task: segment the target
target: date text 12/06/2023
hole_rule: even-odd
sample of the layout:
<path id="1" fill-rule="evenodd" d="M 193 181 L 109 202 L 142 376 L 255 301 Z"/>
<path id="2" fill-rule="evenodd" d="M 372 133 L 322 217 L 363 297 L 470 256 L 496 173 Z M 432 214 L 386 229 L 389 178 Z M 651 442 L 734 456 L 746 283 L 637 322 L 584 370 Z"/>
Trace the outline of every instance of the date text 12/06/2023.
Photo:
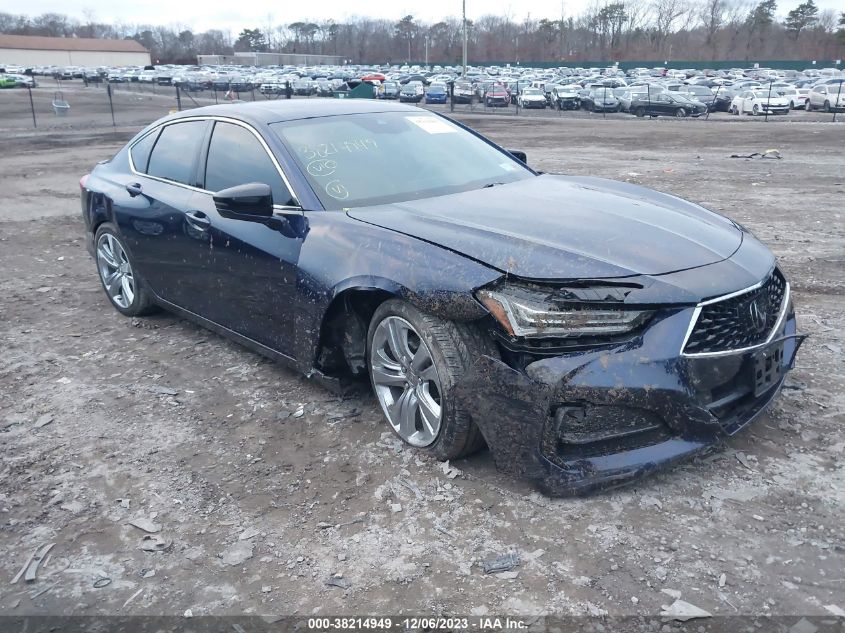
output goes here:
<path id="1" fill-rule="evenodd" d="M 490 631 L 523 630 L 529 628 L 529 622 L 523 618 L 511 617 L 479 616 L 469 617 L 411 617 L 407 616 L 391 617 L 367 616 L 369 617 L 320 617 L 308 619 L 307 626 L 308 631 L 398 631 L 417 630 L 440 631 Z"/>

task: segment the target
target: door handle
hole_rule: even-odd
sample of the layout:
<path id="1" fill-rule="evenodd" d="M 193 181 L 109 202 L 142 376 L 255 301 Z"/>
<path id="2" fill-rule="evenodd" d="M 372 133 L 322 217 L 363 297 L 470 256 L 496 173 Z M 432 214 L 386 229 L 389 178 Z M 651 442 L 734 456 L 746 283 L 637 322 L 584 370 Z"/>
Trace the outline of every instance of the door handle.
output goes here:
<path id="1" fill-rule="evenodd" d="M 140 183 L 130 183 L 125 186 L 126 191 L 129 193 L 130 197 L 136 197 L 142 193 L 142 188 Z"/>
<path id="2" fill-rule="evenodd" d="M 202 230 L 207 230 L 211 225 L 210 219 L 203 211 L 189 211 L 185 214 L 187 222 L 196 228 Z"/>

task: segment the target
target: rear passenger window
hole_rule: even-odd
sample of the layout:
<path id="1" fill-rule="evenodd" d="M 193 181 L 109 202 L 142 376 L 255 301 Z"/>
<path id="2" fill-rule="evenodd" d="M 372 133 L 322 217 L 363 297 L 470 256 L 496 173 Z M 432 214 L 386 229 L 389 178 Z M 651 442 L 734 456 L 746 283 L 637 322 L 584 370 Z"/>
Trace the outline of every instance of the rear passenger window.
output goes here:
<path id="1" fill-rule="evenodd" d="M 160 130 L 155 130 L 147 135 L 139 141 L 133 145 L 130 151 L 132 162 L 136 171 L 142 173 L 146 173 L 150 154 Z"/>
<path id="2" fill-rule="evenodd" d="M 282 180 L 276 167 L 264 147 L 250 131 L 242 126 L 220 122 L 216 122 L 209 147 L 205 176 L 205 189 L 214 192 L 238 185 L 257 182 L 266 184 L 271 187 L 274 204 L 285 205 L 295 204 L 289 191 Z"/>
<path id="3" fill-rule="evenodd" d="M 147 174 L 180 183 L 191 185 L 195 184 L 194 172 L 193 168 L 195 158 L 200 150 L 206 128 L 206 121 L 191 121 L 182 123 L 176 123 L 165 126 L 160 134 L 151 154 Z"/>

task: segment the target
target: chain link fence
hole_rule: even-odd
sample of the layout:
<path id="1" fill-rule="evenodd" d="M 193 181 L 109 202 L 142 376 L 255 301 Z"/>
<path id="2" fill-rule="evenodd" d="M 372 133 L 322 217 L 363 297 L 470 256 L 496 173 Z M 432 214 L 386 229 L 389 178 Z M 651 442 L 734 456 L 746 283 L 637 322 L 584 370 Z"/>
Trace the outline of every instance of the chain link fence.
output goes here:
<path id="1" fill-rule="evenodd" d="M 141 127 L 168 113 L 214 104 L 287 99 L 323 99 L 329 97 L 287 95 L 283 88 L 264 93 L 255 87 L 234 85 L 206 88 L 135 82 L 127 83 L 85 82 L 81 80 L 63 81 L 52 78 L 42 78 L 34 88 L 17 88 L 0 91 L 0 129 L 65 128 Z M 494 115 L 518 118 L 556 119 L 599 119 L 611 121 L 634 121 L 634 113 L 605 108 L 597 111 L 591 108 L 584 109 L 582 102 L 570 109 L 546 103 L 539 107 L 522 107 L 518 100 L 507 99 L 496 104 L 480 95 L 459 99 L 449 94 L 444 104 L 426 104 L 424 96 L 416 105 L 448 115 Z M 755 117 L 737 117 L 722 111 L 708 111 L 694 118 L 687 113 L 685 119 L 714 121 L 749 120 L 789 122 L 833 122 L 845 120 L 845 114 L 833 112 L 791 110 L 785 115 L 771 115 L 763 113 Z"/>

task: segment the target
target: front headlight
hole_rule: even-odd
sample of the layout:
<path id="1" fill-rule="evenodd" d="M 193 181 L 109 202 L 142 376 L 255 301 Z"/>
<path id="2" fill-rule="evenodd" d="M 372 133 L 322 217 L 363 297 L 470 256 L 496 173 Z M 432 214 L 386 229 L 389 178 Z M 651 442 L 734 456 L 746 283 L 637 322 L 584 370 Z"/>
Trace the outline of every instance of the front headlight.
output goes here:
<path id="1" fill-rule="evenodd" d="M 646 310 L 634 310 L 626 308 L 620 303 L 622 298 L 618 289 L 613 287 L 568 290 L 507 284 L 498 287 L 479 290 L 476 296 L 511 336 L 534 338 L 539 337 L 573 337 L 612 336 L 632 331 L 646 321 L 654 312 Z"/>

